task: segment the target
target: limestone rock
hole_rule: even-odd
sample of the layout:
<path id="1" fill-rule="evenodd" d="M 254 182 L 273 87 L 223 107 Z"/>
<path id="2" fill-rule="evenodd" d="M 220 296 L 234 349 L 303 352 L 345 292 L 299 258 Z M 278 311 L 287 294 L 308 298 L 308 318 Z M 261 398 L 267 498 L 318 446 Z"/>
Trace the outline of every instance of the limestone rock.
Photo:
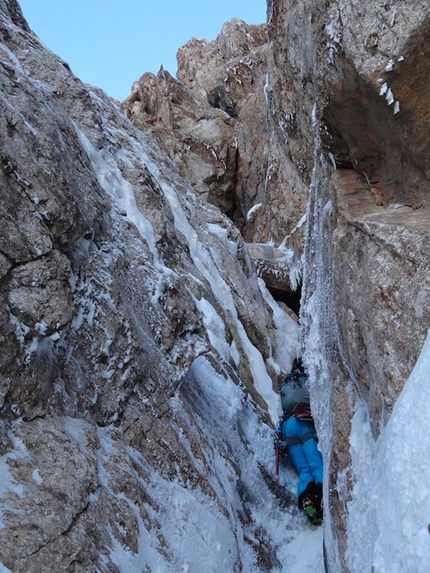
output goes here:
<path id="1" fill-rule="evenodd" d="M 267 87 L 267 38 L 265 25 L 249 26 L 238 19 L 225 23 L 215 41 L 192 39 L 179 49 L 177 56 L 178 64 L 177 81 L 162 69 L 157 75 L 145 74 L 133 85 L 131 94 L 122 105 L 129 118 L 166 152 L 176 164 L 181 173 L 195 189 L 221 208 L 235 223 L 248 242 L 264 242 L 271 238 L 279 243 L 294 229 L 304 213 L 305 191 L 300 181 L 271 146 L 267 129 L 270 112 L 270 94 Z M 291 246 L 300 255 L 303 247 L 301 230 L 297 232 L 298 238 L 291 240 Z M 294 186 L 296 190 L 293 201 L 289 190 Z M 271 206 L 284 204 L 283 210 Z"/>
<path id="2" fill-rule="evenodd" d="M 198 532 L 210 522 L 215 536 L 222 535 L 225 545 L 218 559 L 229 569 L 255 563 L 257 550 L 246 539 L 261 539 L 260 557 L 272 568 L 278 565 L 269 532 L 260 526 L 245 496 L 257 479 L 263 500 L 255 504 L 271 503 L 278 519 L 284 518 L 272 497 L 245 433 L 250 420 L 268 435 L 273 408 L 258 387 L 262 376 L 271 396 L 281 368 L 286 369 L 293 358 L 283 353 L 276 337 L 271 308 L 263 296 L 247 247 L 237 228 L 217 207 L 202 202 L 165 154 L 132 125 L 117 104 L 99 89 L 81 84 L 65 62 L 47 50 L 30 31 L 15 0 L 0 0 L 0 85 L 1 166 L 0 295 L 0 472 L 0 538 L 2 565 L 15 572 L 119 572 L 127 562 L 148 569 L 161 562 L 165 570 L 179 570 L 185 542 L 192 560 L 195 539 L 183 536 L 183 526 L 191 520 Z M 234 118 L 209 106 L 214 115 L 201 121 L 201 141 L 222 125 L 230 129 Z M 213 460 L 222 465 L 225 483 L 214 473 Z M 298 326 L 290 327 L 294 344 L 298 345 Z M 207 379 L 220 383 L 213 389 Z"/>
<path id="3" fill-rule="evenodd" d="M 205 98 L 189 90 L 162 69 L 156 76 L 146 73 L 133 86 L 131 95 L 123 104 L 127 114 L 139 128 L 143 129 L 169 156 L 176 164 L 181 173 L 192 185 L 196 191 L 222 207 L 225 212 L 232 216 L 235 210 L 234 180 L 236 175 L 237 151 L 234 144 L 235 132 L 235 122 L 226 113 L 211 107 Z"/>
<path id="4" fill-rule="evenodd" d="M 72 319 L 73 312 L 72 294 L 68 282 L 72 272 L 68 258 L 54 249 L 49 255 L 21 265 L 12 269 L 10 276 L 8 300 L 10 310 L 12 314 L 22 325 L 26 332 L 25 336 L 34 335 L 38 332 L 45 335 L 50 335 L 58 329 L 66 324 Z"/>
<path id="5" fill-rule="evenodd" d="M 325 489 L 333 544 L 325 546 L 330 558 L 348 572 L 348 502 L 353 492 L 349 440 L 356 403 L 365 404 L 377 438 L 417 358 L 430 325 L 429 214 L 429 5 L 425 0 L 370 2 L 268 1 L 268 26 L 249 26 L 235 19 L 225 25 L 215 42 L 191 39 L 178 53 L 178 80 L 163 71 L 142 76 L 122 106 L 132 123 L 102 91 L 82 85 L 64 61 L 47 51 L 30 31 L 15 0 L 0 0 L 2 63 L 0 67 L 1 186 L 0 273 L 0 381 L 2 489 L 0 541 L 4 566 L 19 571 L 119 571 L 121 562 L 150 565 L 152 559 L 178 570 L 178 531 L 202 503 L 206 522 L 222 529 L 228 569 L 245 569 L 257 555 L 268 571 L 279 570 L 274 541 L 253 513 L 256 480 L 259 485 L 256 505 L 280 520 L 246 430 L 258 418 L 262 433 L 269 428 L 268 404 L 257 387 L 263 371 L 274 386 L 291 357 L 283 356 L 274 327 L 274 308 L 266 303 L 255 272 L 255 266 L 271 289 L 295 291 L 303 276 L 300 322 L 310 373 L 314 416 L 320 435 L 331 438 L 319 443 L 329 464 Z M 213 474 L 213 459 L 222 460 L 224 480 Z M 218 389 L 206 386 L 209 372 L 220 381 Z M 291 321 L 298 344 L 298 326 Z"/>
<path id="6" fill-rule="evenodd" d="M 97 474 L 94 446 L 96 438 L 89 424 L 67 420 L 45 420 L 39 419 L 31 423 L 15 427 L 8 440 L 7 471 L 3 485 L 7 493 L 5 500 L 11 508 L 2 510 L 2 521 L 7 524 L 8 534 L 2 536 L 2 561 L 18 573 L 29 571 L 42 572 L 56 567 L 60 570 L 67 570 L 73 561 L 81 560 L 88 565 L 92 560 L 82 558 L 91 544 L 83 539 L 83 546 L 79 550 L 74 544 L 76 533 L 85 521 L 90 500 L 100 486 Z M 53 550 L 57 554 L 53 560 Z M 72 534 L 68 540 L 67 532 Z"/>

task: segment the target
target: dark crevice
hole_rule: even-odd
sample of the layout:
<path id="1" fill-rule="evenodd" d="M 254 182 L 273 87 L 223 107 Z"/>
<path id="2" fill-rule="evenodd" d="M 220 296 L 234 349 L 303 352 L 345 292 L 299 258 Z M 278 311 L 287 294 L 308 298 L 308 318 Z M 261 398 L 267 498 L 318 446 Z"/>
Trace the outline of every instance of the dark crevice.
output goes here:
<path id="1" fill-rule="evenodd" d="M 231 97 L 228 97 L 225 88 L 220 86 L 216 86 L 212 91 L 208 93 L 207 98 L 208 102 L 211 107 L 219 109 L 227 113 L 231 118 L 238 119 L 238 114 L 234 106 L 234 102 Z"/>
<path id="2" fill-rule="evenodd" d="M 282 302 L 289 308 L 299 317 L 300 312 L 301 290 L 301 285 L 300 283 L 295 291 L 278 289 L 276 288 L 268 287 L 269 292 L 276 301 Z"/>

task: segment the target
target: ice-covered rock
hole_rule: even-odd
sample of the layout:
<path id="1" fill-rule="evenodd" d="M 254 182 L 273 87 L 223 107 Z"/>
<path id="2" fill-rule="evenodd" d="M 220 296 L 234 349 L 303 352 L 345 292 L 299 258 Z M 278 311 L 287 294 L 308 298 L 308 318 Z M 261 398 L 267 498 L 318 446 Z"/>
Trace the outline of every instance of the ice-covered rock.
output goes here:
<path id="1" fill-rule="evenodd" d="M 270 426 L 278 414 L 275 383 L 290 366 L 300 344 L 298 325 L 280 311 L 259 281 L 239 229 L 217 208 L 203 201 L 162 152 L 133 126 L 116 103 L 99 90 L 82 84 L 66 63 L 49 51 L 30 31 L 15 0 L 0 1 L 1 207 L 0 255 L 1 283 L 0 433 L 0 568 L 18 573 L 55 571 L 118 572 L 200 570 L 203 562 L 207 571 L 234 570 L 279 570 L 294 505 L 287 512 L 270 490 L 276 485 L 267 468 L 272 455 Z M 262 507 L 280 527 L 282 538 L 275 538 L 262 519 Z"/>
<path id="2" fill-rule="evenodd" d="M 428 80 L 430 15 L 428 2 L 421 0 L 382 3 L 341 1 L 322 4 L 312 0 L 297 2 L 269 0 L 267 28 L 272 49 L 268 51 L 268 77 L 273 93 L 272 136 L 278 141 L 275 147 L 299 169 L 309 189 L 303 280 L 301 319 L 306 348 L 305 359 L 311 372 L 314 408 L 326 465 L 326 499 L 330 501 L 326 524 L 326 546 L 333 571 L 349 571 L 347 527 L 351 486 L 357 477 L 351 470 L 350 446 L 351 422 L 358 404 L 365 404 L 375 440 L 390 418 L 393 407 L 418 358 L 430 326 L 427 299 L 430 287 L 428 252 L 430 222 L 428 117 L 430 113 Z M 294 118 L 287 142 L 279 123 L 287 116 Z"/>

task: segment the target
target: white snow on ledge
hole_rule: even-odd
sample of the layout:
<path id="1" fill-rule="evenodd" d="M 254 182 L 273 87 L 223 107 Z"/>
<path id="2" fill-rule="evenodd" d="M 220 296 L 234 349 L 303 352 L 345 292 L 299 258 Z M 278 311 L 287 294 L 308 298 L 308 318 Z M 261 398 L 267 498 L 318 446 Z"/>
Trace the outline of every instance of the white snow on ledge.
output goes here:
<path id="1" fill-rule="evenodd" d="M 247 221 L 249 221 L 254 213 L 259 210 L 262 206 L 262 203 L 257 203 L 259 204 L 254 205 L 248 212 L 246 216 Z"/>

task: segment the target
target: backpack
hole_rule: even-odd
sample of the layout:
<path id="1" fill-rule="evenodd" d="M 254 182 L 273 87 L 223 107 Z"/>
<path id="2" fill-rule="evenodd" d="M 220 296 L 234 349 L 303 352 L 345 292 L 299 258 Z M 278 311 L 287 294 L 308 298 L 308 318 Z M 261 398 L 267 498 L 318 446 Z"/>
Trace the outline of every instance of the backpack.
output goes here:
<path id="1" fill-rule="evenodd" d="M 297 419 L 304 419 L 310 415 L 310 407 L 309 394 L 307 386 L 307 376 L 302 370 L 296 369 L 287 375 L 278 392 L 280 396 L 282 408 L 284 413 L 284 420 L 296 412 Z"/>

